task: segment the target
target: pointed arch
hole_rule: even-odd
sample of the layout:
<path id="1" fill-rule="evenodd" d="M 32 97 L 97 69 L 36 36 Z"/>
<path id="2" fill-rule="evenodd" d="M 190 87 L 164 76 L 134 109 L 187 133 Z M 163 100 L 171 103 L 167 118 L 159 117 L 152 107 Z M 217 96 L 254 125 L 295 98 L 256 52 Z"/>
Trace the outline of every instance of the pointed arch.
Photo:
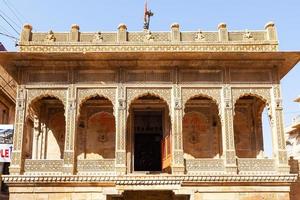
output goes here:
<path id="1" fill-rule="evenodd" d="M 76 139 L 77 137 L 76 150 L 76 157 L 78 161 L 94 160 L 113 159 L 115 158 L 115 149 L 116 127 L 116 121 L 115 119 L 113 102 L 105 95 L 99 94 L 99 91 L 97 92 L 90 90 L 91 91 L 80 96 L 77 116 Z"/>
<path id="2" fill-rule="evenodd" d="M 80 109 L 84 102 L 93 97 L 98 96 L 108 99 L 112 104 L 113 106 L 114 115 L 116 114 L 115 112 L 116 92 L 116 88 L 112 87 L 113 88 L 78 88 L 77 91 L 77 100 L 78 104 L 77 109 L 77 116 L 79 115 Z"/>
<path id="3" fill-rule="evenodd" d="M 55 90 L 33 89 L 29 89 L 27 93 L 27 98 L 26 113 L 26 117 L 29 113 L 29 108 L 36 102 L 44 98 L 50 97 L 55 98 L 61 102 L 64 107 L 64 111 L 66 108 L 66 90 Z"/>
<path id="4" fill-rule="evenodd" d="M 216 100 L 208 95 L 199 94 L 195 94 L 186 101 L 184 105 L 184 114 L 182 124 L 183 146 L 184 154 L 185 159 L 206 158 L 211 158 L 220 157 L 222 153 L 222 140 L 221 117 L 219 111 L 219 107 Z"/>
<path id="5" fill-rule="evenodd" d="M 236 152 L 237 156 L 241 158 L 255 158 L 263 156 L 264 148 L 264 142 L 267 141 L 263 138 L 262 115 L 263 111 L 268 105 L 268 100 L 261 95 L 255 93 L 249 92 L 247 93 L 241 93 L 235 96 L 234 102 L 234 136 L 235 140 Z"/>
<path id="6" fill-rule="evenodd" d="M 146 95 L 148 94 L 159 98 L 165 102 L 166 102 L 167 105 L 169 109 L 169 112 L 171 112 L 171 88 L 153 88 L 155 89 L 149 88 L 127 88 L 127 96 L 126 94 L 128 104 L 128 108 L 132 103 L 134 101 L 141 97 Z M 127 112 L 127 116 L 130 114 Z M 129 110 L 130 109 L 127 109 L 127 111 Z"/>

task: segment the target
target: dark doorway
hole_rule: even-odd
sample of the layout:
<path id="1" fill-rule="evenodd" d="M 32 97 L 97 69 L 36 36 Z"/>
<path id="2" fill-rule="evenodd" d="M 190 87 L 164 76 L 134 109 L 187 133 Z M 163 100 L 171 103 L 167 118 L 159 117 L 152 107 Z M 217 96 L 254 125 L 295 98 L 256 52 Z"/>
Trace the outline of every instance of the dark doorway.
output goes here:
<path id="1" fill-rule="evenodd" d="M 163 116 L 161 111 L 135 111 L 134 114 L 134 171 L 149 171 L 153 172 L 158 171 L 156 172 L 162 171 L 162 160 L 161 143 L 163 135 L 163 123 L 162 116 Z"/>

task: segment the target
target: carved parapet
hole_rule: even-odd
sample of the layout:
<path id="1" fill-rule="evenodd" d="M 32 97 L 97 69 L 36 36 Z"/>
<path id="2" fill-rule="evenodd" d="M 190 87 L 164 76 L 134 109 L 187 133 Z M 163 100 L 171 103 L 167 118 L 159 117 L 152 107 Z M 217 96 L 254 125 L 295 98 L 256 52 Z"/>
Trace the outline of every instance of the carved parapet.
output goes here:
<path id="1" fill-rule="evenodd" d="M 72 25 L 70 33 L 58 32 L 39 32 L 31 33 L 31 26 L 24 26 L 23 33 L 19 44 L 20 51 L 31 52 L 117 52 L 121 51 L 132 52 L 138 52 L 142 51 L 153 52 L 161 51 L 182 52 L 190 51 L 197 52 L 202 51 L 209 52 L 213 51 L 228 52 L 233 52 L 252 51 L 256 52 L 277 51 L 278 47 L 276 32 L 274 24 L 269 23 L 264 30 L 254 31 L 247 30 L 229 32 L 225 23 L 219 24 L 218 31 L 187 31 L 181 32 L 178 22 L 171 25 L 171 31 L 147 32 L 148 30 L 142 31 L 128 32 L 126 24 L 120 24 L 117 31 L 113 32 L 98 32 L 91 33 L 79 32 L 79 25 Z"/>

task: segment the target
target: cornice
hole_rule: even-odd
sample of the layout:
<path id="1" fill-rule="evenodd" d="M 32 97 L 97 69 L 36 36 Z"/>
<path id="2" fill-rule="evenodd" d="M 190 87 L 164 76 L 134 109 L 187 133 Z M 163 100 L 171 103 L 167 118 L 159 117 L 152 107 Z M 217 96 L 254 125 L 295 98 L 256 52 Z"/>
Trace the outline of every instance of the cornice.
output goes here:
<path id="1" fill-rule="evenodd" d="M 229 175 L 213 176 L 194 176 L 186 175 L 180 176 L 164 175 L 166 176 L 158 175 L 143 175 L 135 176 L 137 175 L 121 176 L 80 176 L 76 175 L 70 176 L 37 176 L 15 175 L 3 175 L 3 179 L 5 183 L 12 184 L 65 184 L 69 183 L 70 184 L 74 183 L 78 184 L 97 183 L 113 183 L 117 185 L 174 185 L 207 183 L 253 183 L 291 183 L 296 182 L 298 178 L 298 174 L 288 174 L 286 175 L 280 174 L 278 175 Z"/>

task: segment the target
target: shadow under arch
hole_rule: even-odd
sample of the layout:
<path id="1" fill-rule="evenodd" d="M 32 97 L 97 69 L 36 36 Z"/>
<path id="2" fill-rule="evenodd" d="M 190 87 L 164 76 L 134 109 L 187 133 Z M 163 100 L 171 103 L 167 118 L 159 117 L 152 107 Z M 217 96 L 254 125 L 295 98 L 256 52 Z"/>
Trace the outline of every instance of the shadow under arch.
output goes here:
<path id="1" fill-rule="evenodd" d="M 212 98 L 206 95 L 199 94 L 192 97 L 185 102 L 184 107 L 184 114 L 182 124 L 183 145 L 184 155 L 185 159 L 204 158 L 220 158 L 223 152 L 222 149 L 222 132 L 220 116 L 219 109 L 217 102 Z"/>
<path id="2" fill-rule="evenodd" d="M 233 121 L 234 129 L 234 136 L 236 153 L 237 157 L 242 158 L 265 158 L 264 151 L 264 142 L 267 140 L 264 140 L 263 136 L 262 115 L 265 108 L 269 109 L 269 104 L 267 100 L 261 96 L 256 94 L 248 93 L 243 94 L 239 96 L 239 97 L 234 103 L 234 117 Z M 268 113 L 269 119 L 270 117 L 270 113 Z"/>
<path id="3" fill-rule="evenodd" d="M 29 102 L 27 109 L 25 125 L 24 130 L 24 138 L 30 138 L 31 145 L 24 145 L 23 152 L 30 152 L 31 155 L 27 154 L 26 157 L 36 159 L 48 159 L 53 160 L 62 159 L 64 154 L 65 132 L 66 128 L 65 111 L 65 106 L 60 98 L 55 95 L 49 94 L 43 94 L 36 97 Z M 32 148 L 29 151 L 28 147 Z"/>
<path id="4" fill-rule="evenodd" d="M 115 145 L 116 125 L 114 113 L 113 103 L 107 98 L 101 95 L 95 94 L 91 95 L 80 102 L 80 108 L 77 117 L 76 138 L 76 158 L 79 159 L 97 160 L 102 159 L 111 159 L 115 158 Z"/>

